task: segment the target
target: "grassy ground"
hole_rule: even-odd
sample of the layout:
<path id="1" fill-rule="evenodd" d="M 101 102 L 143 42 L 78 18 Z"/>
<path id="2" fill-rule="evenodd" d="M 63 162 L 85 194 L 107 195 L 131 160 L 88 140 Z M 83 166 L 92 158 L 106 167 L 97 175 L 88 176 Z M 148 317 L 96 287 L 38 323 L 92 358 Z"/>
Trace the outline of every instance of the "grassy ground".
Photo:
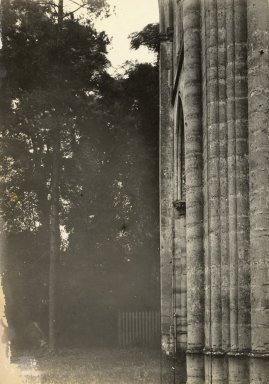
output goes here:
<path id="1" fill-rule="evenodd" d="M 56 356 L 34 358 L 26 357 L 21 357 L 17 362 L 23 373 L 25 383 L 34 384 L 34 383 L 45 384 L 137 384 L 141 383 L 152 384 L 160 384 L 160 352 L 157 350 L 151 350 L 131 349 L 127 350 L 119 349 L 102 349 L 82 350 L 61 351 Z"/>

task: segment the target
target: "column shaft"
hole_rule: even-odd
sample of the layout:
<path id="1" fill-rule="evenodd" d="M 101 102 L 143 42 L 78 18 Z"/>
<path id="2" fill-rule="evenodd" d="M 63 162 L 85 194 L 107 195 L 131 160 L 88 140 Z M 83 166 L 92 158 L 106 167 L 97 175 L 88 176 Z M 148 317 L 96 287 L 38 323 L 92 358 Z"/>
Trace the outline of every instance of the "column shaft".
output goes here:
<path id="1" fill-rule="evenodd" d="M 248 178 L 248 160 L 247 105 L 247 29 L 246 0 L 233 0 L 228 2 L 226 19 L 227 41 L 227 109 L 228 133 L 228 190 L 229 212 L 229 240 L 230 262 L 230 338 L 231 350 L 229 358 L 229 384 L 243 384 L 249 382 L 249 369 L 248 358 L 241 355 L 249 349 L 250 341 L 250 320 L 249 315 L 250 311 L 249 250 L 249 231 Z"/>
<path id="2" fill-rule="evenodd" d="M 223 62 L 225 61 L 224 30 L 223 26 L 224 22 L 223 10 L 220 6 L 219 2 L 211 0 L 207 0 L 203 2 L 205 48 L 206 52 L 206 118 L 204 121 L 204 130 L 207 130 L 207 180 L 208 218 L 208 244 L 207 269 L 209 276 L 207 288 L 208 292 L 206 305 L 209 311 L 206 326 L 208 329 L 208 338 L 206 348 L 207 352 L 206 363 L 206 383 L 214 382 L 223 384 L 227 382 L 227 376 L 224 357 L 221 353 L 223 340 L 222 335 L 222 271 L 221 269 L 223 261 L 227 265 L 227 232 L 227 223 L 226 226 L 226 241 L 223 255 L 222 248 L 222 229 L 220 216 L 223 200 L 221 193 L 225 193 L 225 188 L 221 191 L 221 176 L 227 186 L 225 171 L 225 167 L 220 169 L 221 156 L 225 155 L 225 131 L 223 132 L 226 120 L 225 109 L 225 99 L 226 95 L 224 83 L 222 78 L 224 74 L 223 67 Z M 225 216 L 223 224 L 225 224 Z"/>
<path id="3" fill-rule="evenodd" d="M 229 250 L 228 233 L 229 229 L 228 224 L 228 166 L 227 159 L 228 137 L 227 131 L 226 84 L 226 62 L 227 58 L 226 43 L 226 13 L 225 2 L 222 0 L 218 0 L 217 4 L 218 12 L 218 83 L 219 113 L 219 133 L 220 157 L 219 161 L 220 171 L 220 215 L 221 257 L 221 297 L 222 319 L 222 347 L 223 351 L 228 351 L 230 344 L 230 336 L 229 321 L 230 317 L 229 310 Z"/>
<path id="4" fill-rule="evenodd" d="M 231 349 L 236 349 L 238 345 L 237 327 L 238 321 L 238 314 L 237 310 L 238 296 L 237 288 L 238 284 L 237 279 L 237 238 L 236 203 L 236 177 L 235 160 L 236 156 L 235 139 L 235 57 L 234 6 L 234 0 L 227 0 L 226 11 L 226 28 L 227 50 L 226 84 L 227 100 L 227 114 L 228 144 L 227 152 L 228 160 L 228 187 L 229 231 L 229 257 L 230 261 L 229 265 L 230 275 L 229 277 L 230 281 L 230 345 Z"/>
<path id="5" fill-rule="evenodd" d="M 208 68 L 207 83 L 207 94 L 208 116 L 207 120 L 208 138 L 208 179 L 209 219 L 209 243 L 211 278 L 211 314 L 210 318 L 211 334 L 211 339 L 210 348 L 219 350 L 222 346 L 221 298 L 221 272 L 220 268 L 221 262 L 220 233 L 220 167 L 219 163 L 220 157 L 219 134 L 219 104 L 218 95 L 219 91 L 218 86 L 218 35 L 217 12 L 217 2 L 212 0 L 206 0 L 206 25 L 207 34 L 206 39 L 207 43 L 208 59 L 207 64 Z"/>
<path id="6" fill-rule="evenodd" d="M 268 129 L 269 109 L 269 37 L 268 33 L 269 23 L 269 11 L 268 0 L 248 0 L 248 7 L 248 109 L 249 143 L 250 211 L 250 249 L 251 271 L 251 324 L 252 336 L 251 341 L 253 353 L 253 358 L 250 369 L 250 384 L 264 384 L 268 382 L 269 372 L 269 313 L 268 309 L 269 297 L 269 259 L 268 248 L 269 226 L 269 141 Z"/>
<path id="7" fill-rule="evenodd" d="M 172 323 L 172 268 L 173 246 L 173 164 L 173 124 L 171 104 L 171 81 L 172 59 L 172 43 L 167 40 L 161 42 L 160 63 L 160 86 L 161 90 L 160 95 L 160 263 L 161 285 L 161 340 L 163 356 L 162 361 L 162 380 L 163 384 L 171 382 L 173 376 L 171 369 L 170 362 L 166 360 L 166 356 L 171 352 L 170 328 Z"/>
<path id="8" fill-rule="evenodd" d="M 202 171 L 203 167 L 202 158 L 202 108 L 201 101 L 202 95 L 201 80 L 201 57 L 200 22 L 200 0 L 185 0 L 183 4 L 184 51 L 184 100 L 183 100 L 185 124 L 185 147 L 186 169 L 186 240 L 187 262 L 187 345 L 188 349 L 187 366 L 188 384 L 200 384 L 204 383 L 204 368 L 202 351 L 204 344 L 204 268 L 203 245 L 203 204 L 202 181 Z M 198 355 L 193 353 L 198 351 Z"/>
<path id="9" fill-rule="evenodd" d="M 177 338 L 177 352 L 184 353 L 186 352 L 187 334 L 187 304 L 186 273 L 186 219 L 185 215 L 181 215 L 175 219 L 175 264 L 176 272 L 175 297 L 175 308 L 176 320 L 175 322 Z"/>
<path id="10" fill-rule="evenodd" d="M 235 39 L 235 97 L 234 101 L 235 105 L 235 145 L 236 147 L 235 152 L 236 156 L 235 161 L 236 165 L 235 169 L 236 175 L 236 199 L 237 247 L 238 301 L 237 307 L 238 313 L 238 334 L 237 338 L 239 351 L 248 351 L 250 347 L 250 272 L 249 249 L 249 190 L 248 185 L 249 181 L 248 170 L 248 131 L 247 127 L 248 117 L 248 104 L 247 100 L 248 94 L 247 69 L 247 13 L 246 0 L 236 0 L 234 5 Z M 244 380 L 247 380 L 247 368 L 246 366 Z"/>

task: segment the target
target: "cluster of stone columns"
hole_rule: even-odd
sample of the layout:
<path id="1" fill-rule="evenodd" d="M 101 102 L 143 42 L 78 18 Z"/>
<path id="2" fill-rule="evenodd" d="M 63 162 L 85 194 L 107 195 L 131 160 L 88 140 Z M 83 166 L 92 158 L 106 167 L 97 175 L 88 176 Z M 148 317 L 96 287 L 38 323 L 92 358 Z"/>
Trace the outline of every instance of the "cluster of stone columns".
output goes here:
<path id="1" fill-rule="evenodd" d="M 204 179 L 205 265 L 206 280 L 205 301 L 206 314 L 205 325 L 205 383 L 249 383 L 248 374 L 248 362 L 245 356 L 250 347 L 250 279 L 249 246 L 249 205 L 248 182 L 248 137 L 247 78 L 247 16 L 246 0 L 230 0 L 224 1 L 203 0 L 201 10 L 201 22 L 203 46 L 202 54 L 203 60 L 203 94 Z"/>
<path id="2" fill-rule="evenodd" d="M 173 323 L 173 311 L 178 315 L 178 331 L 184 331 L 181 324 L 187 324 L 187 334 L 176 339 L 181 351 L 187 350 L 187 384 L 267 384 L 269 379 L 269 165 L 269 0 L 182 0 L 184 41 L 183 86 L 181 92 L 184 115 L 186 177 L 186 218 L 181 218 L 168 201 L 173 199 L 173 184 L 175 180 L 175 155 L 175 133 L 172 129 L 174 75 L 161 81 L 168 81 L 170 93 L 167 97 L 165 110 L 170 119 L 165 129 L 161 120 L 161 172 L 170 167 L 167 175 L 169 182 L 162 186 L 167 199 L 161 200 L 167 217 L 172 219 L 165 231 L 170 245 L 162 251 L 163 260 L 176 259 L 176 283 L 173 283 L 173 267 L 170 274 L 162 274 L 162 282 L 172 285 L 170 293 L 172 298 L 168 308 L 165 301 L 162 306 L 172 315 L 166 317 L 168 338 L 168 322 Z M 166 4 L 167 15 L 176 8 L 176 1 L 162 0 L 160 6 Z M 175 284 L 179 289 L 178 299 L 173 291 Z M 164 76 L 162 57 L 161 53 L 161 76 Z M 169 51 L 171 60 L 174 53 Z M 166 180 L 162 174 L 161 181 Z"/>

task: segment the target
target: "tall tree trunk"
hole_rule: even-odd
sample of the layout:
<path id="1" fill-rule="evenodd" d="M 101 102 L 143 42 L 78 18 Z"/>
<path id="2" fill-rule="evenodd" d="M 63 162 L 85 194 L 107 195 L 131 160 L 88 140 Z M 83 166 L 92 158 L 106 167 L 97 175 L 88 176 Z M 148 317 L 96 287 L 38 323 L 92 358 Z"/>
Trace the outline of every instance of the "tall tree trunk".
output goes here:
<path id="1" fill-rule="evenodd" d="M 60 127 L 58 123 L 55 129 L 55 133 L 53 147 L 52 169 L 51 186 L 51 201 L 50 224 L 50 252 L 49 275 L 49 347 L 50 351 L 54 351 L 56 346 L 56 293 L 57 271 L 57 264 L 59 256 L 60 242 L 59 217 L 59 192 L 60 170 Z M 60 43 L 63 25 L 63 20 L 64 16 L 63 11 L 63 0 L 58 0 L 58 34 L 57 38 L 58 42 L 58 47 Z M 59 63 L 61 62 L 61 58 L 59 54 Z M 60 75 L 60 69 L 59 71 L 59 77 Z"/>
<path id="2" fill-rule="evenodd" d="M 59 37 L 59 39 L 62 31 L 62 30 L 64 14 L 63 11 L 63 0 L 59 0 L 58 5 L 58 23 Z"/>
<path id="3" fill-rule="evenodd" d="M 56 127 L 57 131 L 55 137 L 55 141 L 53 147 L 52 172 L 51 187 L 51 201 L 50 224 L 50 252 L 49 275 L 49 348 L 51 351 L 55 350 L 56 344 L 56 279 L 57 263 L 59 256 L 60 241 L 59 220 L 59 186 L 60 174 L 59 170 L 60 166 L 60 142 L 59 127 Z"/>

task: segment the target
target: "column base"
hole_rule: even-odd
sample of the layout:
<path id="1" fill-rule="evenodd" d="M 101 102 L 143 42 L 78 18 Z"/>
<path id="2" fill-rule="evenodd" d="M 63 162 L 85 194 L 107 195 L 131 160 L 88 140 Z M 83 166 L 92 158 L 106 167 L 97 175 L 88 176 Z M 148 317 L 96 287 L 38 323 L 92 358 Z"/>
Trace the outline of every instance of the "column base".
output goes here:
<path id="1" fill-rule="evenodd" d="M 248 355 L 243 352 L 241 353 L 234 352 L 230 352 L 228 355 L 228 360 L 229 364 L 228 368 L 229 374 L 229 384 L 248 384 L 249 382 L 249 359 Z"/>
<path id="2" fill-rule="evenodd" d="M 228 374 L 227 359 L 225 355 L 222 351 L 217 351 L 210 353 L 209 351 L 205 351 L 205 383 L 208 384 L 227 384 L 228 382 Z"/>
<path id="3" fill-rule="evenodd" d="M 250 384 L 268 384 L 269 376 L 269 354 L 262 356 L 260 353 L 259 357 L 255 356 L 250 359 Z"/>
<path id="4" fill-rule="evenodd" d="M 204 360 L 203 350 L 192 351 L 188 350 L 186 358 L 187 358 L 187 384 L 205 384 Z"/>

